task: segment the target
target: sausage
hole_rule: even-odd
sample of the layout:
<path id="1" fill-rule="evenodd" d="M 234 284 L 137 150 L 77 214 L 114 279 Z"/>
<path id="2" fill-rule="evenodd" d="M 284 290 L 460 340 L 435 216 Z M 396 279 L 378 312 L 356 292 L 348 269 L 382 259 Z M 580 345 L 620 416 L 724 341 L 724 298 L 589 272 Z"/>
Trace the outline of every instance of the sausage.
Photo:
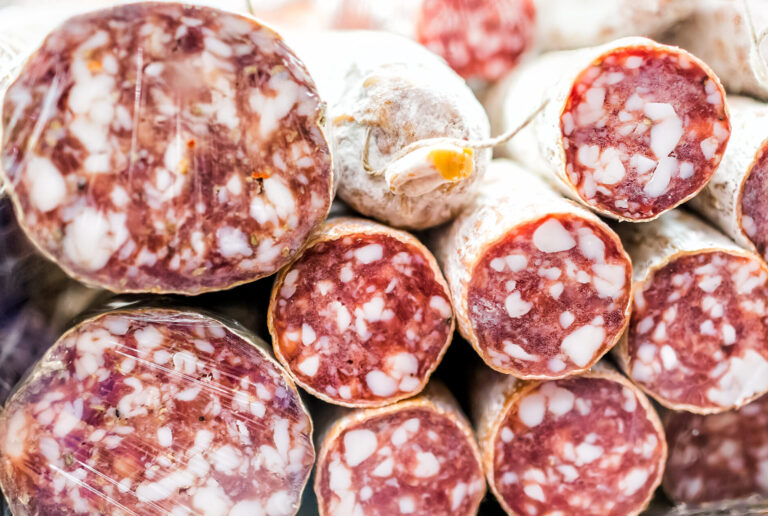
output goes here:
<path id="1" fill-rule="evenodd" d="M 312 394 L 328 402 L 353 407 L 381 406 L 416 394 L 422 390 L 450 344 L 454 328 L 454 319 L 448 287 L 433 256 L 416 238 L 407 233 L 364 219 L 342 218 L 327 222 L 310 240 L 304 251 L 287 267 L 280 272 L 273 287 L 268 316 L 268 324 L 276 356 L 299 384 Z"/>
<path id="2" fill-rule="evenodd" d="M 622 376 L 601 363 L 592 370 L 580 376 L 548 381 L 522 381 L 510 376 L 482 371 L 472 388 L 473 416 L 489 486 L 507 513 L 513 515 L 637 515 L 646 507 L 662 477 L 667 449 L 661 422 L 645 395 Z"/>
<path id="3" fill-rule="evenodd" d="M 433 380 L 421 396 L 380 408 L 357 409 L 337 418 L 330 416 L 329 428 L 321 438 L 314 487 L 318 502 L 320 516 L 342 516 L 359 514 L 387 516 L 394 514 L 462 516 L 475 515 L 486 490 L 479 451 L 470 425 L 445 387 Z"/>
<path id="4" fill-rule="evenodd" d="M 722 87 L 717 78 L 704 63 L 679 48 L 662 45 L 644 38 L 624 38 L 596 48 L 546 54 L 507 77 L 489 95 L 487 106 L 497 133 L 517 126 L 538 105 L 545 104 L 543 111 L 509 143 L 500 148 L 502 153 L 553 179 L 563 192 L 601 214 L 618 220 L 647 221 L 691 198 L 706 185 L 720 162 L 730 134 L 730 124 Z"/>
<path id="5" fill-rule="evenodd" d="M 614 349 L 616 358 L 627 375 L 657 401 L 668 408 L 706 414 L 719 412 L 740 407 L 768 390 L 768 267 L 758 256 L 737 246 L 721 233 L 692 215 L 676 210 L 649 224 L 636 225 L 620 224 L 619 233 L 633 262 L 633 311 L 626 336 Z"/>
<path id="6" fill-rule="evenodd" d="M 460 330 L 487 364 L 498 371 L 525 378 L 559 378 L 587 370 L 616 343 L 629 321 L 631 264 L 616 234 L 593 214 L 556 193 L 535 175 L 507 160 L 494 160 L 474 204 L 448 227 L 442 228 L 430 238 L 448 280 Z"/>
<path id="7" fill-rule="evenodd" d="M 689 205 L 742 246 L 768 258 L 768 214 L 766 210 L 768 195 L 768 105 L 750 99 L 731 95 L 727 100 L 732 114 L 734 136 L 730 141 L 720 165 L 709 183 L 701 193 L 690 201 Z"/>
<path id="8" fill-rule="evenodd" d="M 768 18 L 764 2 L 757 0 L 697 0 L 692 14 L 663 36 L 663 40 L 683 47 L 707 62 L 722 80 L 729 92 L 754 96 L 763 100 L 768 100 Z M 747 4 L 749 16 L 743 7 Z"/>
<path id="9" fill-rule="evenodd" d="M 151 515 L 181 514 L 230 515 L 294 515 L 313 462 L 312 424 L 291 379 L 258 343 L 236 327 L 196 312 L 169 309 L 128 307 L 89 318 L 65 333 L 36 366 L 26 381 L 10 398 L 0 418 L 0 484 L 15 514 L 77 513 Z"/>
<path id="10" fill-rule="evenodd" d="M 487 115 L 466 84 L 439 58 L 413 41 L 393 34 L 362 31 L 327 31 L 310 35 L 297 35 L 289 39 L 317 81 L 320 93 L 328 103 L 329 132 L 334 150 L 334 168 L 339 177 L 338 196 L 359 213 L 393 226 L 409 229 L 425 229 L 453 219 L 471 198 L 473 185 L 481 178 L 490 159 L 488 149 L 474 149 L 445 139 L 478 140 L 489 136 Z"/>
<path id="11" fill-rule="evenodd" d="M 603 44 L 615 39 L 628 36 L 640 36 L 657 37 L 677 22 L 689 16 L 694 10 L 697 0 L 662 0 L 650 2 L 639 2 L 631 0 L 594 0 L 586 1 L 560 0 L 533 0 L 537 11 L 545 14 L 537 18 L 537 39 L 544 50 L 572 49 Z"/>
<path id="12" fill-rule="evenodd" d="M 768 441 L 768 397 L 764 396 L 738 410 L 705 416 L 682 412 L 669 412 L 663 420 L 670 449 L 670 453 L 662 485 L 666 494 L 676 502 L 691 504 L 731 500 L 757 494 L 768 495 L 768 484 L 765 473 Z"/>
<path id="13" fill-rule="evenodd" d="M 75 16 L 53 31 L 27 61 L 3 99 L 0 163 L 22 227 L 40 249 L 76 279 L 119 292 L 167 292 L 193 294 L 232 287 L 273 273 L 288 262 L 328 213 L 332 192 L 329 149 L 321 128 L 324 106 L 306 69 L 277 34 L 250 18 L 210 8 L 168 3 L 137 3 Z"/>

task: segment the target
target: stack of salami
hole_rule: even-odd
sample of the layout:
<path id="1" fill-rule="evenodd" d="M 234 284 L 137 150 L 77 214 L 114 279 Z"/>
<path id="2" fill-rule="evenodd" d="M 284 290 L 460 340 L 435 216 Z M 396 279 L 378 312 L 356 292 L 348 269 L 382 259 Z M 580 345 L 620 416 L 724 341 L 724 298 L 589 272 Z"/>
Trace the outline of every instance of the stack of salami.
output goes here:
<path id="1" fill-rule="evenodd" d="M 229 10 L 169 1 L 63 8 L 53 21 L 20 8 L 0 24 L 0 240 L 0 486 L 11 514 L 270 516 L 457 515 L 638 515 L 653 501 L 654 511 L 743 506 L 768 495 L 768 108 L 768 9 L 760 0 L 523 0 L 338 1 L 322 3 L 287 1 L 273 16 L 286 38 L 270 27 L 270 11 L 244 3 Z"/>

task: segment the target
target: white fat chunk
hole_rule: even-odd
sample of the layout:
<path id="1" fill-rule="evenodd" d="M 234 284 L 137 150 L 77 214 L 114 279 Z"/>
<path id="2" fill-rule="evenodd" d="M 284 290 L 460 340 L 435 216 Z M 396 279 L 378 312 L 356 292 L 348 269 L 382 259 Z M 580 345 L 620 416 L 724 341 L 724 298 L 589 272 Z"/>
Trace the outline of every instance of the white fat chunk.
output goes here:
<path id="1" fill-rule="evenodd" d="M 266 194 L 267 198 L 273 206 L 279 218 L 283 220 L 287 219 L 296 212 L 296 208 L 294 196 L 291 190 L 283 184 L 279 178 L 273 176 L 263 180 L 263 187 Z"/>
<path id="2" fill-rule="evenodd" d="M 104 214 L 92 208 L 84 208 L 66 228 L 63 241 L 64 255 L 78 265 L 89 271 L 95 271 L 102 268 L 125 241 L 128 237 L 125 214 L 110 213 Z"/>
<path id="3" fill-rule="evenodd" d="M 522 360 L 530 361 L 537 360 L 537 355 L 532 355 L 525 351 L 522 347 L 518 345 L 508 341 L 504 341 L 504 352 L 511 357 Z"/>
<path id="4" fill-rule="evenodd" d="M 310 377 L 314 377 L 317 373 L 319 366 L 319 355 L 313 355 L 300 362 L 297 366 L 300 372 Z"/>
<path id="5" fill-rule="evenodd" d="M 583 442 L 575 447 L 576 458 L 575 462 L 577 466 L 588 464 L 596 460 L 602 456 L 604 451 L 601 446 L 594 445 L 587 442 Z"/>
<path id="6" fill-rule="evenodd" d="M 559 322 L 562 328 L 567 329 L 575 320 L 575 316 L 569 311 L 565 311 L 560 314 L 559 318 Z"/>
<path id="7" fill-rule="evenodd" d="M 429 304 L 430 308 L 436 310 L 439 315 L 443 318 L 447 319 L 452 317 L 452 310 L 450 305 L 446 299 L 440 296 L 431 296 Z"/>
<path id="8" fill-rule="evenodd" d="M 626 282 L 626 268 L 622 265 L 597 264 L 591 268 L 597 276 L 593 278 L 593 283 L 597 292 L 600 297 L 608 297 L 616 299 L 624 293 L 624 289 Z"/>
<path id="9" fill-rule="evenodd" d="M 717 149 L 719 143 L 715 137 L 709 137 L 701 142 L 700 147 L 705 158 L 709 160 L 713 158 Z"/>
<path id="10" fill-rule="evenodd" d="M 614 148 L 607 148 L 602 154 L 600 160 L 600 166 L 597 167 L 593 176 L 594 180 L 598 183 L 612 185 L 621 181 L 626 176 L 626 170 L 622 161 L 620 151 Z"/>
<path id="11" fill-rule="evenodd" d="M 437 474 L 440 470 L 440 463 L 434 454 L 430 452 L 417 452 L 416 457 L 416 466 L 413 471 L 413 474 L 418 477 L 425 478 L 431 477 Z"/>
<path id="12" fill-rule="evenodd" d="M 27 179 L 29 183 L 30 199 L 33 205 L 42 212 L 48 212 L 58 207 L 63 201 L 67 193 L 66 184 L 63 177 L 57 167 L 48 159 L 35 156 L 28 161 L 26 169 Z"/>
<path id="13" fill-rule="evenodd" d="M 643 188 L 644 193 L 650 197 L 655 198 L 660 196 L 666 193 L 669 183 L 678 166 L 678 159 L 670 157 L 665 157 L 660 160 L 650 179 Z"/>
<path id="14" fill-rule="evenodd" d="M 544 395 L 539 393 L 534 393 L 523 398 L 520 402 L 518 408 L 518 415 L 521 421 L 529 427 L 535 427 L 543 421 L 546 409 L 546 400 Z"/>
<path id="15" fill-rule="evenodd" d="M 371 474 L 378 477 L 386 477 L 391 475 L 393 471 L 394 467 L 394 461 L 390 456 L 375 467 Z"/>
<path id="16" fill-rule="evenodd" d="M 508 268 L 513 272 L 518 272 L 526 268 L 528 264 L 528 259 L 525 255 L 519 254 L 514 254 L 506 256 L 505 261 Z"/>
<path id="17" fill-rule="evenodd" d="M 454 487 L 451 492 L 451 510 L 456 511 L 461 504 L 465 497 L 467 493 L 467 484 L 463 482 L 458 482 Z"/>
<path id="18" fill-rule="evenodd" d="M 605 338 L 605 329 L 601 326 L 588 325 L 580 327 L 564 338 L 561 344 L 562 351 L 579 367 L 584 367 L 594 358 L 595 354 L 602 344 Z"/>
<path id="19" fill-rule="evenodd" d="M 407 352 L 400 352 L 386 360 L 391 368 L 391 374 L 396 378 L 402 378 L 403 376 L 416 374 L 418 371 L 418 360 L 414 354 Z"/>
<path id="20" fill-rule="evenodd" d="M 377 450 L 378 442 L 376 435 L 372 431 L 365 429 L 348 431 L 344 436 L 345 460 L 350 467 L 354 467 L 360 464 L 368 458 Z"/>
<path id="21" fill-rule="evenodd" d="M 314 330 L 309 324 L 303 323 L 302 326 L 302 342 L 305 346 L 314 343 L 316 339 L 316 334 Z"/>
<path id="22" fill-rule="evenodd" d="M 541 252 L 551 253 L 569 250 L 575 246 L 576 242 L 572 236 L 562 225 L 557 219 L 550 218 L 536 229 L 533 235 L 533 243 Z"/>
<path id="23" fill-rule="evenodd" d="M 619 487 L 625 496 L 630 496 L 636 493 L 646 482 L 648 478 L 648 471 L 643 468 L 633 468 L 620 480 Z"/>
<path id="24" fill-rule="evenodd" d="M 571 411 L 574 407 L 575 397 L 573 393 L 567 389 L 556 387 L 555 384 L 549 384 L 553 386 L 552 392 L 548 393 L 549 400 L 548 407 L 549 411 L 557 416 L 561 416 Z"/>
<path id="25" fill-rule="evenodd" d="M 415 503 L 412 497 L 404 497 L 399 499 L 398 503 L 398 507 L 400 511 L 400 513 L 405 514 L 410 514 L 414 512 L 415 508 Z"/>
<path id="26" fill-rule="evenodd" d="M 660 350 L 660 355 L 664 369 L 671 370 L 677 367 L 678 363 L 677 355 L 675 351 L 672 347 L 668 345 L 663 345 Z"/>
<path id="27" fill-rule="evenodd" d="M 634 154 L 630 159 L 630 165 L 636 169 L 639 174 L 644 174 L 652 170 L 657 166 L 657 162 L 645 156 L 638 154 Z"/>
<path id="28" fill-rule="evenodd" d="M 351 471 L 338 461 L 333 461 L 329 466 L 329 486 L 331 490 L 338 493 L 347 490 L 351 485 Z"/>
<path id="29" fill-rule="evenodd" d="M 505 300 L 505 307 L 508 314 L 511 318 L 519 318 L 526 314 L 532 309 L 533 305 L 532 303 L 522 300 L 520 292 L 515 291 L 508 295 Z"/>
<path id="30" fill-rule="evenodd" d="M 366 374 L 366 383 L 371 392 L 376 396 L 385 397 L 390 396 L 396 392 L 398 388 L 398 384 L 393 379 L 383 372 L 379 370 L 373 370 Z"/>
<path id="31" fill-rule="evenodd" d="M 243 256 L 247 257 L 252 255 L 253 253 L 245 233 L 241 229 L 228 226 L 223 226 L 218 229 L 216 233 L 219 250 L 220 254 L 226 258 L 230 258 L 238 256 Z"/>
<path id="32" fill-rule="evenodd" d="M 594 232 L 588 229 L 579 230 L 578 241 L 579 249 L 583 256 L 589 259 L 601 262 L 605 261 L 605 244 L 600 238 L 596 236 Z"/>
<path id="33" fill-rule="evenodd" d="M 158 443 L 163 447 L 169 447 L 173 444 L 172 432 L 171 427 L 167 426 L 163 426 L 158 429 L 157 434 Z"/>
<path id="34" fill-rule="evenodd" d="M 655 155 L 659 159 L 666 158 L 677 146 L 684 132 L 682 121 L 673 111 L 670 117 L 662 119 L 651 128 L 650 137 L 650 146 Z"/>
<path id="35" fill-rule="evenodd" d="M 378 260 L 382 259 L 383 255 L 383 249 L 381 245 L 377 244 L 371 244 L 366 246 L 359 248 L 355 251 L 355 256 L 358 261 L 364 264 L 368 264 Z"/>
<path id="36" fill-rule="evenodd" d="M 527 496 L 540 502 L 546 502 L 546 498 L 544 494 L 543 490 L 539 484 L 528 484 L 523 488 L 524 492 Z"/>
<path id="37" fill-rule="evenodd" d="M 706 392 L 709 400 L 722 406 L 729 406 L 740 403 L 756 394 L 768 391 L 768 362 L 758 353 L 751 349 L 747 349 L 743 357 L 731 356 L 728 371 L 721 377 L 716 388 L 712 387 Z"/>

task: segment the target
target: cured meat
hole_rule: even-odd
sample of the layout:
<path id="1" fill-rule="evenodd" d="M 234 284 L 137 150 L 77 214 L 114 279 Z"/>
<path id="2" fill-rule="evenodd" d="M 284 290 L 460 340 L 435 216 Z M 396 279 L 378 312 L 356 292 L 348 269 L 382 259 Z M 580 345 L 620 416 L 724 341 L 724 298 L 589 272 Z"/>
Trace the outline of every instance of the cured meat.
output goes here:
<path id="1" fill-rule="evenodd" d="M 633 261 L 633 311 L 627 335 L 615 349 L 619 363 L 632 380 L 660 403 L 670 408 L 704 414 L 720 412 L 742 406 L 768 390 L 768 266 L 757 256 L 736 246 L 733 242 L 710 226 L 691 215 L 674 210 L 653 223 L 638 225 L 620 225 L 619 233 Z"/>
<path id="2" fill-rule="evenodd" d="M 537 11 L 544 14 L 537 19 L 538 41 L 543 48 L 550 50 L 571 49 L 602 44 L 621 37 L 630 36 L 658 36 L 677 22 L 686 18 L 692 13 L 698 0 L 656 0 L 649 2 L 640 2 L 633 0 L 594 0 L 584 1 L 562 0 L 533 0 Z M 701 32 L 698 36 L 702 39 L 708 39 L 710 32 Z"/>
<path id="3" fill-rule="evenodd" d="M 746 94 L 768 100 L 768 11 L 763 0 L 696 0 L 693 14 L 677 25 L 664 37 L 665 41 L 682 46 L 708 63 L 721 79 L 729 92 Z M 745 4 L 749 10 L 747 15 Z"/>
<path id="4" fill-rule="evenodd" d="M 268 322 L 276 356 L 290 372 L 298 384 L 313 394 L 331 403 L 355 407 L 378 406 L 415 395 L 423 389 L 451 341 L 454 328 L 454 319 L 448 287 L 431 253 L 410 234 L 362 219 L 342 218 L 328 222 L 314 235 L 298 258 L 280 273 L 273 286 Z"/>
<path id="5" fill-rule="evenodd" d="M 105 313 L 80 323 L 62 336 L 9 401 L 0 417 L 0 484 L 15 514 L 117 514 L 294 515 L 313 462 L 312 424 L 292 381 L 277 363 L 249 337 L 209 316 L 187 311 L 129 308 Z"/>
<path id="6" fill-rule="evenodd" d="M 727 148 L 722 161 L 711 180 L 700 195 L 690 201 L 691 206 L 742 246 L 755 251 L 768 260 L 768 241 L 768 106 L 745 97 L 729 96 L 728 102 L 733 122 L 733 136 Z"/>
<path id="7" fill-rule="evenodd" d="M 604 215 L 621 220 L 647 221 L 691 198 L 706 185 L 720 162 L 730 134 L 730 125 L 723 90 L 717 78 L 704 63 L 679 48 L 662 45 L 643 38 L 624 38 L 596 48 L 546 54 L 510 75 L 490 95 L 487 106 L 497 133 L 519 126 L 535 107 L 546 103 L 542 112 L 501 150 L 536 171 L 555 178 L 559 188 L 568 195 Z"/>
<path id="8" fill-rule="evenodd" d="M 474 183 L 481 178 L 490 159 L 489 149 L 476 149 L 456 143 L 456 139 L 480 140 L 489 136 L 487 115 L 466 84 L 436 56 L 416 43 L 394 34 L 360 31 L 331 31 L 289 38 L 317 81 L 320 93 L 328 103 L 329 132 L 334 150 L 334 167 L 339 176 L 338 196 L 358 212 L 394 226 L 413 229 L 425 229 L 454 218 L 470 200 Z"/>
<path id="9" fill-rule="evenodd" d="M 599 364 L 595 369 L 577 377 L 547 381 L 521 381 L 510 376 L 483 371 L 473 386 L 473 416 L 489 486 L 509 515 L 637 515 L 646 507 L 661 479 L 667 454 L 665 438 L 658 416 L 643 393 L 618 373 Z"/>
<path id="10" fill-rule="evenodd" d="M 487 364 L 498 371 L 526 378 L 558 378 L 587 370 L 616 343 L 629 321 L 631 264 L 618 238 L 609 227 L 590 212 L 559 196 L 536 176 L 507 160 L 494 160 L 474 203 L 448 227 L 441 229 L 434 239 L 436 253 L 448 279 L 460 330 Z"/>
<path id="11" fill-rule="evenodd" d="M 356 410 L 330 422 L 332 426 L 320 440 L 322 444 L 319 452 L 314 486 L 321 516 L 343 516 L 357 514 L 380 516 L 399 514 L 450 516 L 475 515 L 486 490 L 479 451 L 471 427 L 446 388 L 438 383 L 431 381 L 423 395 L 381 408 Z"/>
<path id="12" fill-rule="evenodd" d="M 768 495 L 768 397 L 764 396 L 736 411 L 706 416 L 680 412 L 667 414 L 664 421 L 670 452 L 663 481 L 663 489 L 674 501 L 692 504 L 730 500 L 756 494 Z"/>
<path id="13" fill-rule="evenodd" d="M 197 293 L 226 288 L 273 273 L 290 260 L 329 211 L 332 189 L 329 150 L 320 126 L 325 109 L 305 68 L 278 35 L 250 18 L 213 9 L 170 3 L 138 3 L 76 16 L 54 30 L 27 62 L 5 96 L 2 115 L 2 164 L 22 227 L 39 248 L 75 278 L 116 291 Z"/>

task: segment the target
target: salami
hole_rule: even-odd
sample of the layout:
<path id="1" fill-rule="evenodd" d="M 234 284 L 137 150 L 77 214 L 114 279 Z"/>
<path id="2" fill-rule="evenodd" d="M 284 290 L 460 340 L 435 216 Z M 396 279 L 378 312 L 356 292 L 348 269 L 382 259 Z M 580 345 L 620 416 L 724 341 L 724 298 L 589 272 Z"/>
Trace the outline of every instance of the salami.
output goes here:
<path id="1" fill-rule="evenodd" d="M 733 122 L 733 136 L 727 148 L 722 161 L 711 180 L 700 195 L 689 201 L 692 207 L 743 247 L 753 250 L 768 259 L 768 191 L 768 105 L 746 98 L 731 95 L 728 100 Z"/>
<path id="2" fill-rule="evenodd" d="M 665 41 L 682 46 L 707 62 L 722 80 L 728 91 L 745 94 L 768 100 L 768 12 L 762 0 L 696 0 L 693 14 L 677 25 L 664 37 Z"/>
<path id="3" fill-rule="evenodd" d="M 317 81 L 321 95 L 328 103 L 329 132 L 334 150 L 334 167 L 339 176 L 338 196 L 358 212 L 394 226 L 412 229 L 425 229 L 454 218 L 471 198 L 473 185 L 484 173 L 491 154 L 487 149 L 474 149 L 445 139 L 479 140 L 489 136 L 487 115 L 466 84 L 439 58 L 416 43 L 394 34 L 360 31 L 328 31 L 289 39 Z"/>
<path id="4" fill-rule="evenodd" d="M 0 417 L 0 484 L 15 514 L 119 514 L 294 515 L 314 459 L 311 422 L 292 381 L 272 358 L 246 335 L 210 317 L 193 312 L 164 309 L 125 308 L 88 319 L 64 334 L 42 359 L 18 391 L 10 399 Z"/>
<path id="5" fill-rule="evenodd" d="M 546 381 L 522 381 L 510 376 L 484 371 L 473 387 L 474 418 L 488 483 L 504 509 L 509 515 L 637 515 L 645 508 L 661 480 L 667 453 L 665 438 L 658 416 L 644 395 L 621 375 L 600 365 L 579 377 Z"/>
<path id="6" fill-rule="evenodd" d="M 321 442 L 314 486 L 321 516 L 340 516 L 364 514 L 374 516 L 387 516 L 395 514 L 461 516 L 475 515 L 485 492 L 485 486 L 479 452 L 471 427 L 446 388 L 432 381 L 423 395 L 381 408 L 358 409 L 335 420 Z"/>
<path id="7" fill-rule="evenodd" d="M 447 349 L 453 335 L 454 319 L 448 287 L 431 253 L 413 235 L 362 219 L 341 218 L 328 222 L 315 234 L 299 257 L 279 274 L 273 288 L 268 318 L 275 354 L 299 384 L 311 393 L 331 403 L 355 407 L 378 406 L 415 395 L 422 390 Z"/>
<path id="8" fill-rule="evenodd" d="M 765 473 L 768 465 L 768 398 L 764 396 L 736 411 L 706 416 L 684 412 L 670 413 L 663 419 L 670 449 L 670 453 L 663 481 L 664 490 L 674 501 L 691 504 L 737 499 L 756 494 L 768 495 L 768 480 Z"/>
<path id="9" fill-rule="evenodd" d="M 474 203 L 449 226 L 441 229 L 434 237 L 434 248 L 448 279 L 460 331 L 491 368 L 523 378 L 558 378 L 587 370 L 617 342 L 629 320 L 631 264 L 616 234 L 592 213 L 561 197 L 536 176 L 507 160 L 494 160 Z"/>
<path id="10" fill-rule="evenodd" d="M 757 256 L 736 246 L 732 241 L 692 215 L 674 210 L 653 223 L 638 225 L 620 225 L 619 233 L 633 261 L 633 311 L 627 335 L 615 349 L 619 363 L 632 380 L 660 403 L 670 408 L 704 414 L 720 412 L 742 406 L 768 390 L 768 266 Z"/>
<path id="11" fill-rule="evenodd" d="M 706 185 L 720 162 L 730 134 L 730 125 L 723 90 L 717 78 L 704 63 L 679 48 L 662 45 L 643 38 L 625 38 L 594 48 L 546 54 L 507 77 L 490 94 L 487 106 L 497 133 L 518 126 L 532 107 L 546 103 L 544 110 L 518 135 L 501 148 L 503 153 L 515 158 L 532 169 L 553 178 L 563 192 L 603 215 L 621 220 L 647 221 L 691 198 Z"/>
<path id="12" fill-rule="evenodd" d="M 320 126 L 325 109 L 305 68 L 279 36 L 253 19 L 210 8 L 168 3 L 138 3 L 76 16 L 54 30 L 25 64 L 5 96 L 3 106 L 1 164 L 23 228 L 39 248 L 75 278 L 116 291 L 197 293 L 231 287 L 273 273 L 289 261 L 328 212 L 332 191 L 329 150 Z"/>
<path id="13" fill-rule="evenodd" d="M 592 0 L 588 1 L 558 0 L 533 0 L 537 11 L 545 14 L 537 18 L 538 41 L 545 50 L 572 49 L 603 44 L 617 38 L 628 36 L 640 36 L 657 37 L 677 22 L 686 18 L 692 13 L 698 0 L 657 0 L 650 2 L 640 2 L 633 0 Z M 707 39 L 710 33 L 704 32 L 698 34 L 701 39 Z"/>

